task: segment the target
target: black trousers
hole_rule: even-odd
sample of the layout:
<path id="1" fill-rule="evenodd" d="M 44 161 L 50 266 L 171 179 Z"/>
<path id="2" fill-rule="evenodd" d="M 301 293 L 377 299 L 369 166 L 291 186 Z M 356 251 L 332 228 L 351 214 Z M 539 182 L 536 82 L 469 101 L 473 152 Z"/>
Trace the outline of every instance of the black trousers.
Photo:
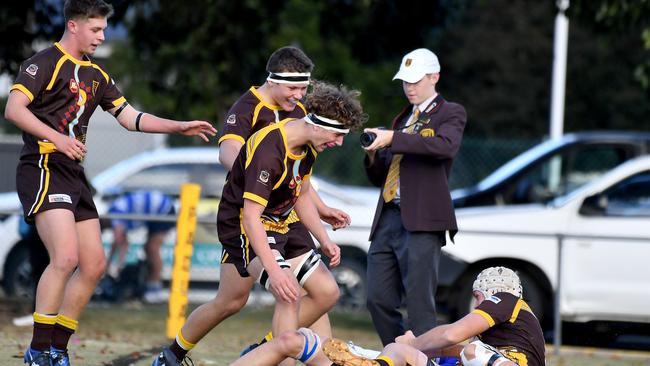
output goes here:
<path id="1" fill-rule="evenodd" d="M 445 244 L 445 232 L 409 232 L 403 226 L 399 209 L 393 205 L 388 205 L 383 210 L 368 253 L 367 283 L 368 287 L 367 307 L 371 315 L 373 323 L 384 346 L 392 342 L 407 330 L 412 330 L 417 337 L 436 326 L 436 316 L 435 295 L 438 283 L 438 270 L 442 246 Z M 408 323 L 406 326 L 399 308 L 405 301 L 408 317 Z"/>

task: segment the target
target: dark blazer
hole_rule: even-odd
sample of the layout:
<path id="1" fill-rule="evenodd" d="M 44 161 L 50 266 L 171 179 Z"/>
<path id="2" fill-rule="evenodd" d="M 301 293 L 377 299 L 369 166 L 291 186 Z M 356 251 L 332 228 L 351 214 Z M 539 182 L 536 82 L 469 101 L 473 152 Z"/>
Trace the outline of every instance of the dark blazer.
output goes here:
<path id="1" fill-rule="evenodd" d="M 467 117 L 465 110 L 461 105 L 446 101 L 439 94 L 419 117 L 415 134 L 408 134 L 401 131 L 412 111 L 412 105 L 407 106 L 393 121 L 392 128 L 394 132 L 392 146 L 378 151 L 371 165 L 367 155 L 364 161 L 367 175 L 373 184 L 383 188 L 393 154 L 403 154 L 400 166 L 400 179 L 401 215 L 404 228 L 409 231 L 449 231 L 452 239 L 457 231 L 457 225 L 448 184 L 452 163 L 459 149 Z M 384 198 L 380 195 L 369 239 L 372 239 L 384 205 Z"/>

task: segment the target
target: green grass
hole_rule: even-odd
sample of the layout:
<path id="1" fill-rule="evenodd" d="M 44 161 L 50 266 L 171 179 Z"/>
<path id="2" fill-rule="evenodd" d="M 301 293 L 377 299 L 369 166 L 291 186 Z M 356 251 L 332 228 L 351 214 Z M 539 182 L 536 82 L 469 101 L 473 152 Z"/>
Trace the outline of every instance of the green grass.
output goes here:
<path id="1" fill-rule="evenodd" d="M 80 328 L 71 341 L 71 361 L 74 366 L 132 365 L 137 366 L 150 365 L 154 354 L 163 345 L 168 344 L 165 333 L 166 306 L 145 306 L 133 304 L 105 306 L 93 305 L 87 309 L 80 321 Z M 195 365 L 226 365 L 237 357 L 242 348 L 263 336 L 270 328 L 271 309 L 246 309 L 240 313 L 228 319 L 202 340 L 192 352 Z M 548 366 L 626 366 L 650 364 L 650 353 L 634 352 L 605 352 L 586 349 L 566 348 L 560 358 L 551 356 L 549 347 Z M 22 365 L 22 354 L 31 337 L 31 327 L 19 328 L 11 326 L 11 316 L 22 315 L 4 305 L 0 310 L 0 365 Z M 380 344 L 369 319 L 367 313 L 351 313 L 333 312 L 331 316 L 334 335 L 339 338 L 352 340 L 356 343 L 369 348 L 379 348 Z"/>

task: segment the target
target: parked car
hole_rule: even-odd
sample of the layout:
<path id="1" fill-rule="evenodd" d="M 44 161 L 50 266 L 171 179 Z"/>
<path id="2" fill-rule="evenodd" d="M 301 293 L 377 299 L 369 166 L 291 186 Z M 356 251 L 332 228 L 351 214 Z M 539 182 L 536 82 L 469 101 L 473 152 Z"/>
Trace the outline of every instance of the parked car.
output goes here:
<path id="1" fill-rule="evenodd" d="M 216 233 L 216 211 L 226 175 L 225 169 L 218 162 L 218 148 L 171 148 L 142 153 L 112 166 L 92 179 L 92 185 L 96 191 L 95 200 L 100 216 L 104 217 L 115 194 L 143 189 L 155 189 L 178 198 L 181 184 L 188 182 L 199 183 L 202 187 L 198 213 L 199 224 L 196 230 L 190 278 L 192 282 L 218 282 L 221 248 Z M 18 232 L 20 205 L 16 192 L 0 194 L 0 211 L 16 213 L 3 216 L 0 227 L 4 239 L 0 244 L 0 268 L 5 292 L 11 295 L 29 295 L 29 273 L 30 269 L 26 247 L 21 241 Z M 344 230 L 328 231 L 332 238 L 340 245 L 343 257 L 342 264 L 333 271 L 341 287 L 341 304 L 357 307 L 365 303 L 365 255 L 368 245 L 369 223 L 354 223 Z M 312 183 L 325 201 L 333 207 L 341 208 L 354 217 L 364 218 L 373 210 L 376 199 L 376 190 L 362 187 L 337 186 L 315 176 Z M 143 256 L 142 246 L 146 239 L 146 228 L 141 228 L 128 233 L 131 249 L 127 255 L 127 263 L 136 261 Z M 175 229 L 169 233 L 161 251 L 164 264 L 163 279 L 170 279 L 174 251 Z M 108 229 L 103 230 L 102 238 L 107 250 L 114 239 L 109 225 L 103 225 Z"/>
<path id="2" fill-rule="evenodd" d="M 455 290 L 447 292 L 446 300 L 456 318 L 464 314 L 471 308 L 471 284 L 478 271 L 488 266 L 505 265 L 518 271 L 524 284 L 524 296 L 538 316 L 546 325 L 552 318 L 553 296 L 558 284 L 559 255 L 562 255 L 560 312 L 563 320 L 576 322 L 599 321 L 615 321 L 650 322 L 650 311 L 647 306 L 650 301 L 650 271 L 644 270 L 650 254 L 650 154 L 626 162 L 598 178 L 546 203 L 476 207 L 457 209 L 460 230 L 454 245 L 447 245 L 444 250 L 447 255 L 446 270 L 455 271 Z"/>

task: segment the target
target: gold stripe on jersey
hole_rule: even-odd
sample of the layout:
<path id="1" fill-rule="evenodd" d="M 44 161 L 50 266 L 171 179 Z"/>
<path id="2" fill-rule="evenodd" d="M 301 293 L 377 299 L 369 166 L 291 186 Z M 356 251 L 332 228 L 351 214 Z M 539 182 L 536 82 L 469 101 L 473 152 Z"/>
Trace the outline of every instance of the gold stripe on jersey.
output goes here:
<path id="1" fill-rule="evenodd" d="M 229 254 L 228 253 L 224 251 L 224 253 L 222 257 L 221 263 L 225 263 L 229 256 Z"/>
<path id="2" fill-rule="evenodd" d="M 239 141 L 242 145 L 246 143 L 244 139 L 244 138 L 239 135 L 235 134 L 227 134 L 223 136 L 218 140 L 218 145 L 219 145 L 224 141 L 228 139 L 233 139 Z"/>
<path id="3" fill-rule="evenodd" d="M 489 327 L 493 327 L 496 324 L 493 318 L 486 312 L 482 310 L 476 309 L 471 312 L 478 315 L 479 315 L 485 319 L 489 324 Z"/>
<path id="4" fill-rule="evenodd" d="M 36 207 L 29 213 L 32 214 L 37 213 L 41 206 L 48 191 L 49 187 L 50 173 L 48 165 L 49 158 L 49 154 L 43 154 L 43 167 L 45 174 L 43 185 L 43 190 L 41 193 L 40 197 L 37 197 L 38 203 Z"/>
<path id="5" fill-rule="evenodd" d="M 38 142 L 39 148 L 39 153 L 42 154 L 47 154 L 58 151 L 54 143 L 39 140 Z"/>
<path id="6" fill-rule="evenodd" d="M 23 85 L 21 84 L 15 84 L 11 87 L 10 92 L 16 90 L 21 92 L 27 96 L 29 98 L 30 102 L 33 102 L 34 98 L 33 94 Z"/>
<path id="7" fill-rule="evenodd" d="M 125 96 L 124 98 L 123 96 L 119 98 L 112 102 L 113 106 L 116 107 L 120 106 L 124 103 L 126 102 Z"/>
<path id="8" fill-rule="evenodd" d="M 300 102 L 299 103 L 298 101 L 297 106 L 301 108 L 306 115 L 307 113 L 307 111 L 305 106 Z"/>
<path id="9" fill-rule="evenodd" d="M 519 366 L 528 366 L 528 361 L 526 356 L 525 353 L 521 352 L 505 350 L 500 350 L 506 357 L 507 358 L 515 363 Z"/>
<path id="10" fill-rule="evenodd" d="M 58 60 L 53 73 L 52 77 L 45 90 L 51 90 L 56 80 L 62 66 L 66 61 L 70 61 L 80 66 L 87 66 L 92 67 L 98 70 L 103 76 L 108 83 L 109 77 L 107 73 L 105 72 L 97 65 L 88 60 L 79 60 L 74 57 L 62 48 L 58 42 L 54 44 L 64 55 Z"/>
<path id="11" fill-rule="evenodd" d="M 268 205 L 268 200 L 265 199 L 261 197 L 260 196 L 250 192 L 244 192 L 243 197 L 244 199 L 248 199 L 255 202 L 260 204 L 265 207 Z"/>
<path id="12" fill-rule="evenodd" d="M 297 222 L 301 221 L 300 220 L 295 210 L 295 209 L 291 211 L 287 219 L 286 220 L 287 224 L 291 224 Z"/>
<path id="13" fill-rule="evenodd" d="M 261 219 L 261 223 L 263 224 L 265 231 L 269 231 L 276 232 L 282 234 L 286 234 L 289 230 L 288 224 L 287 220 L 275 221 L 262 217 Z"/>
<path id="14" fill-rule="evenodd" d="M 271 125 L 270 128 L 265 128 L 257 132 L 250 137 L 246 143 L 247 152 L 247 156 L 245 164 L 245 168 L 248 168 L 252 160 L 254 154 L 259 145 L 259 142 L 263 140 L 270 132 L 275 130 L 275 129 L 279 128 L 279 125 Z"/>
<path id="15" fill-rule="evenodd" d="M 251 87 L 250 90 L 253 95 L 260 101 L 255 107 L 253 115 L 251 122 L 251 128 L 254 127 L 257 122 L 261 109 L 265 107 L 273 111 L 278 111 L 283 110 L 281 106 L 271 104 L 265 100 L 255 87 Z"/>
<path id="16" fill-rule="evenodd" d="M 510 323 L 514 323 L 517 318 L 522 307 L 525 303 L 522 299 L 519 299 L 516 304 L 513 310 L 513 312 L 510 319 L 509 320 Z"/>

